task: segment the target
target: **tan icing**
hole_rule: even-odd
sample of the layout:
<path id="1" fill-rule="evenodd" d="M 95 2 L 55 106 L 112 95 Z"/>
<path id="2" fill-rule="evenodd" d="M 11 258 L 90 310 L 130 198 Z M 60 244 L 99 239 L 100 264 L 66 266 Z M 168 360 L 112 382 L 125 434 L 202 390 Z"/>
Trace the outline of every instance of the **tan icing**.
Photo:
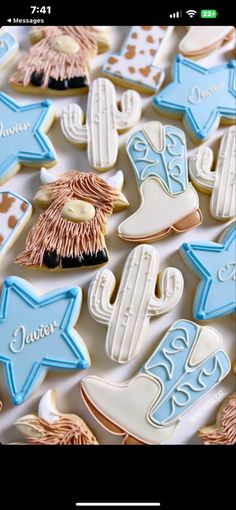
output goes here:
<path id="1" fill-rule="evenodd" d="M 49 445 L 94 445 L 98 443 L 95 437 L 84 421 L 80 418 L 74 415 L 71 417 L 68 415 L 61 415 L 58 420 L 53 423 L 48 422 L 35 416 L 30 419 L 29 424 L 31 428 L 31 435 L 27 438 L 28 444 Z"/>
<path id="2" fill-rule="evenodd" d="M 66 35 L 61 35 L 63 36 L 57 36 L 51 40 L 51 48 L 56 51 L 60 53 L 64 53 L 72 55 L 78 53 L 80 48 L 80 47 L 77 41 L 71 37 Z"/>
<path id="3" fill-rule="evenodd" d="M 11 207 L 12 203 L 16 202 L 14 197 L 10 197 L 6 192 L 6 194 L 4 193 L 0 201 L 0 213 L 4 213 L 8 212 L 8 211 Z"/>
<path id="4" fill-rule="evenodd" d="M 78 223 L 86 221 L 86 222 L 91 220 L 95 217 L 96 211 L 93 205 L 88 202 L 74 199 L 76 200 L 69 200 L 64 206 L 61 211 L 61 215 L 66 219 Z"/>
<path id="5" fill-rule="evenodd" d="M 205 444 L 219 444 L 232 445 L 236 443 L 236 392 L 232 392 L 223 402 L 218 411 L 216 419 L 216 423 L 208 426 L 203 427 L 199 430 L 198 434 Z"/>
<path id="6" fill-rule="evenodd" d="M 18 221 L 18 219 L 13 215 L 11 215 L 8 220 L 8 227 L 11 229 L 13 229 L 16 225 Z"/>

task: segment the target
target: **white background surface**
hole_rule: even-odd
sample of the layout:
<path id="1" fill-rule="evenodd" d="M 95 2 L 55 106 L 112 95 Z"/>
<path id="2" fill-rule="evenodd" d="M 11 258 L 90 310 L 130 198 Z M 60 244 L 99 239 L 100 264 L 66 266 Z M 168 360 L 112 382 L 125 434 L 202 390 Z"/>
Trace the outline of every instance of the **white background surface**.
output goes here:
<path id="1" fill-rule="evenodd" d="M 83 288 L 83 305 L 76 328 L 85 340 L 91 356 L 91 368 L 87 370 L 49 373 L 43 383 L 28 401 L 18 407 L 13 405 L 6 385 L 2 366 L 0 373 L 0 396 L 4 406 L 0 418 L 0 442 L 5 443 L 24 440 L 12 425 L 17 418 L 31 412 L 36 412 L 40 396 L 49 388 L 56 388 L 58 407 L 62 412 L 72 412 L 84 418 L 102 444 L 121 444 L 121 438 L 105 431 L 89 413 L 80 396 L 79 383 L 80 379 L 89 374 L 96 374 L 112 381 L 122 382 L 135 374 L 150 355 L 166 331 L 175 320 L 182 318 L 192 320 L 193 299 L 198 281 L 195 275 L 186 266 L 180 257 L 178 250 L 182 242 L 199 241 L 216 241 L 227 225 L 216 221 L 209 215 L 209 196 L 199 193 L 200 205 L 204 217 L 203 224 L 199 227 L 181 235 L 172 235 L 154 244 L 160 256 L 160 270 L 168 266 L 178 267 L 183 273 L 185 284 L 183 296 L 178 305 L 169 313 L 156 319 L 151 319 L 149 331 L 144 347 L 135 359 L 124 366 L 119 366 L 106 357 L 104 347 L 106 332 L 106 327 L 97 323 L 89 316 L 86 303 L 88 286 L 95 272 L 91 270 L 75 270 L 57 273 L 28 270 L 14 264 L 14 257 L 22 251 L 28 231 L 37 219 L 40 211 L 36 210 L 19 238 L 0 264 L 0 281 L 10 274 L 25 278 L 34 285 L 38 293 L 45 293 L 61 287 L 79 285 Z M 124 212 L 116 213 L 110 218 L 107 244 L 110 255 L 110 261 L 106 267 L 112 270 L 119 282 L 125 259 L 135 245 L 123 241 L 117 237 L 117 227 L 122 220 L 136 210 L 139 204 L 139 195 L 132 169 L 125 152 L 124 143 L 128 136 L 146 121 L 159 120 L 165 125 L 171 122 L 153 110 L 151 103 L 152 96 L 142 95 L 143 107 L 143 114 L 139 125 L 129 132 L 119 137 L 120 147 L 117 165 L 105 175 L 113 175 L 117 169 L 122 169 L 125 177 L 125 185 L 124 192 L 130 203 L 130 207 Z M 234 377 L 232 371 L 221 384 L 207 395 L 185 414 L 172 437 L 169 444 L 200 444 L 195 431 L 208 422 L 214 421 L 215 413 L 220 402 L 234 387 Z M 51 171 L 57 174 L 71 170 L 91 171 L 85 151 L 75 148 L 64 138 L 60 128 L 59 117 L 64 106 L 71 102 L 77 102 L 86 110 L 87 95 L 62 99 L 53 97 L 57 118 L 48 134 L 58 154 L 58 163 Z M 8 86 L 7 82 L 21 56 L 29 46 L 28 37 L 29 27 L 12 27 L 8 29 L 20 42 L 20 51 L 16 58 L 7 67 L 0 71 L 0 89 L 15 98 L 21 105 L 41 100 L 46 96 L 25 95 L 16 93 Z M 12 179 L 1 188 L 19 193 L 31 201 L 40 186 L 39 171 L 24 168 Z M 224 338 L 226 350 L 232 361 L 235 357 L 234 346 L 234 316 L 229 316 L 209 322 L 210 325 L 218 329 Z M 234 57 L 232 41 L 207 57 L 198 61 L 199 64 L 209 66 L 224 62 Z M 166 83 L 170 81 L 170 65 L 175 55 L 178 42 L 185 32 L 185 27 L 177 27 L 174 32 L 171 43 L 163 58 L 163 64 L 166 69 Z M 111 49 L 117 51 L 128 31 L 128 27 L 113 27 L 111 33 Z M 103 54 L 95 58 L 92 64 L 91 78 L 97 77 L 104 59 Z M 225 128 L 218 130 L 209 143 L 216 152 Z M 190 151 L 195 147 L 187 135 L 187 145 Z M 181 121 L 172 120 L 172 124 L 182 127 Z M 124 90 L 116 86 L 118 98 Z M 199 37 L 201 37 L 201 27 L 199 27 Z"/>

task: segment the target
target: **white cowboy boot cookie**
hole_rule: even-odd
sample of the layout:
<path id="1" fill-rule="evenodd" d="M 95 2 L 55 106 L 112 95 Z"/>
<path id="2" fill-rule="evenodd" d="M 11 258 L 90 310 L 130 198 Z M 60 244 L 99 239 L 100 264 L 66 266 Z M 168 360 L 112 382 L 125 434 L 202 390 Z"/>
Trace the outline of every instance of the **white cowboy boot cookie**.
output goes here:
<path id="1" fill-rule="evenodd" d="M 81 385 L 81 391 L 85 402 L 89 409 L 98 421 L 110 432 L 124 436 L 124 444 L 162 444 L 167 442 L 178 424 L 182 415 L 187 411 L 202 397 L 222 380 L 230 370 L 230 361 L 222 346 L 223 339 L 218 331 L 209 326 L 201 327 L 193 322 L 185 320 L 179 320 L 174 323 L 149 359 L 134 378 L 122 384 L 112 383 L 98 377 L 90 376 L 83 379 Z"/>
<path id="2" fill-rule="evenodd" d="M 120 224 L 118 230 L 119 235 L 122 239 L 132 242 L 139 242 L 143 241 L 152 242 L 169 234 L 172 230 L 178 233 L 186 231 L 202 223 L 202 215 L 199 209 L 199 201 L 197 193 L 188 180 L 187 156 L 185 135 L 183 131 L 173 126 L 163 126 L 160 122 L 154 121 L 143 125 L 142 129 L 131 136 L 127 143 L 127 151 L 133 167 L 140 193 L 141 204 L 138 210 Z"/>

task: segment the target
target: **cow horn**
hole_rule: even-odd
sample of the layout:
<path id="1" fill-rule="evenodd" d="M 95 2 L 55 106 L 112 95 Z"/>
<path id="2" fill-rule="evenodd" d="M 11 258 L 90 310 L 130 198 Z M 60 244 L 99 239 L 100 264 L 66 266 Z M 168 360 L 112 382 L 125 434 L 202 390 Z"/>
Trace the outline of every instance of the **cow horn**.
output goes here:
<path id="1" fill-rule="evenodd" d="M 46 169 L 47 168 L 42 167 L 40 171 L 40 179 L 43 185 L 44 184 L 49 184 L 56 181 L 57 179 L 58 178 Z"/>
<path id="2" fill-rule="evenodd" d="M 123 187 L 124 183 L 124 176 L 122 171 L 120 170 L 118 170 L 113 176 L 108 178 L 103 176 L 103 179 L 112 187 L 119 191 L 121 191 Z"/>

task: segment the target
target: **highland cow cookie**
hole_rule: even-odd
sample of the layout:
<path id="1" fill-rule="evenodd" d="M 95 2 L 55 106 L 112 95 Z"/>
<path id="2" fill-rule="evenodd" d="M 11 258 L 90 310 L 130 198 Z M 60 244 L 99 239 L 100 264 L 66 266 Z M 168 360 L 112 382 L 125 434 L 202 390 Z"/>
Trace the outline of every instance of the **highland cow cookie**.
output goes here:
<path id="1" fill-rule="evenodd" d="M 19 105 L 8 96 L 0 92 L 0 185 L 15 175 L 22 165 L 33 167 L 37 167 L 42 165 L 51 166 L 56 163 L 56 155 L 53 147 L 49 139 L 45 134 L 50 127 L 55 117 L 54 109 L 51 101 L 47 100 L 37 103 L 30 104 L 23 106 Z"/>
<path id="2" fill-rule="evenodd" d="M 14 404 L 21 404 L 34 392 L 44 379 L 48 370 L 59 369 L 78 369 L 87 368 L 90 364 L 90 358 L 86 347 L 82 339 L 74 327 L 79 315 L 82 302 L 82 290 L 78 287 L 60 289 L 40 297 L 28 282 L 20 278 L 12 276 L 6 278 L 3 284 L 0 306 L 0 362 L 5 365 L 7 382 Z"/>
<path id="3" fill-rule="evenodd" d="M 28 443 L 17 443 L 20 444 L 49 445 L 94 445 L 98 444 L 97 440 L 85 422 L 78 416 L 74 414 L 68 414 L 62 413 L 57 409 L 56 402 L 56 390 L 49 390 L 41 397 L 38 408 L 38 415 L 32 414 L 25 415 L 17 420 L 14 425 L 25 437 Z"/>
<path id="4" fill-rule="evenodd" d="M 117 108 L 117 100 L 114 85 L 108 80 L 104 78 L 97 78 L 93 83 L 88 98 L 86 124 L 83 123 L 84 115 L 80 106 L 76 104 L 71 104 L 62 111 L 61 125 L 63 133 L 70 142 L 82 147 L 87 145 L 87 149 L 89 164 L 96 170 L 103 171 L 108 169 L 115 165 L 118 154 L 118 133 L 121 133 L 133 127 L 140 119 L 142 107 L 140 95 L 137 92 L 129 90 L 122 95 L 120 103 L 120 109 Z"/>
<path id="5" fill-rule="evenodd" d="M 106 75 L 113 81 L 124 87 L 128 87 L 136 89 L 141 92 L 152 94 L 156 92 L 164 80 L 165 74 L 161 66 L 161 61 L 162 51 L 169 39 L 174 27 L 160 26 L 133 26 L 119 53 L 113 53 L 108 56 L 103 66 L 102 73 Z"/>
<path id="6" fill-rule="evenodd" d="M 78 26 L 41 26 L 33 28 L 30 34 L 30 41 L 34 44 L 31 48 L 19 63 L 16 71 L 11 77 L 9 81 L 10 85 L 19 92 L 61 95 L 75 95 L 87 92 L 89 85 L 89 69 L 91 60 L 100 52 L 108 51 L 109 45 L 109 32 L 108 27 Z"/>
<path id="7" fill-rule="evenodd" d="M 108 261 L 108 253 L 105 240 L 108 219 L 114 210 L 121 210 L 129 205 L 125 197 L 121 192 L 123 184 L 123 175 L 120 170 L 114 177 L 109 178 L 107 182 L 93 173 L 73 172 L 64 175 L 56 180 L 50 173 L 43 170 L 41 176 L 44 183 L 48 180 L 49 184 L 44 184 L 35 197 L 35 203 L 45 210 L 41 215 L 27 237 L 25 250 L 17 257 L 16 262 L 27 267 L 57 270 L 101 265 Z"/>
<path id="8" fill-rule="evenodd" d="M 228 41 L 232 39 L 235 35 L 235 28 L 232 26 L 190 26 L 187 33 L 181 41 L 179 45 L 179 51 L 186 57 L 194 59 L 201 58 L 213 51 L 222 45 L 224 41 Z"/>
<path id="9" fill-rule="evenodd" d="M 180 299 L 183 291 L 183 278 L 181 273 L 178 269 L 170 267 L 161 272 L 159 276 L 159 298 L 155 294 L 159 264 L 159 258 L 157 252 L 152 246 L 140 245 L 131 252 L 126 261 L 116 299 L 111 305 L 111 299 L 116 283 L 115 277 L 111 271 L 106 269 L 98 272 L 90 285 L 88 299 L 88 305 L 90 313 L 97 322 L 107 325 L 108 329 L 106 340 L 106 354 L 114 361 L 125 364 L 136 356 L 144 343 L 148 331 L 150 318 L 156 317 L 173 309 Z"/>
<path id="10" fill-rule="evenodd" d="M 110 432 L 123 436 L 125 444 L 162 444 L 167 442 L 179 423 L 182 416 L 187 411 L 202 397 L 224 379 L 230 369 L 230 361 L 223 347 L 223 339 L 219 332 L 213 328 L 208 326 L 202 327 L 193 322 L 185 320 L 179 320 L 173 324 L 155 350 L 136 376 L 122 384 L 113 383 L 92 375 L 82 379 L 81 390 L 85 403 L 98 421 Z"/>
<path id="11" fill-rule="evenodd" d="M 198 434 L 206 446 L 210 444 L 218 445 L 234 445 L 236 442 L 236 392 L 233 392 L 225 398 L 217 412 L 216 418 L 216 422 L 210 425 L 204 426 L 198 431 Z"/>
<path id="12" fill-rule="evenodd" d="M 18 237 L 31 216 L 32 211 L 32 207 L 29 201 L 22 197 L 12 192 L 8 191 L 0 191 L 0 259 L 4 256 Z"/>
<path id="13" fill-rule="evenodd" d="M 7 32 L 6 28 L 1 28 L 0 31 L 0 69 L 9 63 L 14 57 L 18 51 L 19 46 L 17 42 L 11 34 Z"/>
<path id="14" fill-rule="evenodd" d="M 198 194 L 188 180 L 187 155 L 185 135 L 182 130 L 170 125 L 164 126 L 159 122 L 154 121 L 143 125 L 142 129 L 134 133 L 127 142 L 127 151 L 132 164 L 140 194 L 140 200 L 141 204 L 138 210 L 120 224 L 118 230 L 119 235 L 122 239 L 132 242 L 152 242 L 167 235 L 172 231 L 178 233 L 186 231 L 201 224 L 202 216 L 199 207 Z"/>

